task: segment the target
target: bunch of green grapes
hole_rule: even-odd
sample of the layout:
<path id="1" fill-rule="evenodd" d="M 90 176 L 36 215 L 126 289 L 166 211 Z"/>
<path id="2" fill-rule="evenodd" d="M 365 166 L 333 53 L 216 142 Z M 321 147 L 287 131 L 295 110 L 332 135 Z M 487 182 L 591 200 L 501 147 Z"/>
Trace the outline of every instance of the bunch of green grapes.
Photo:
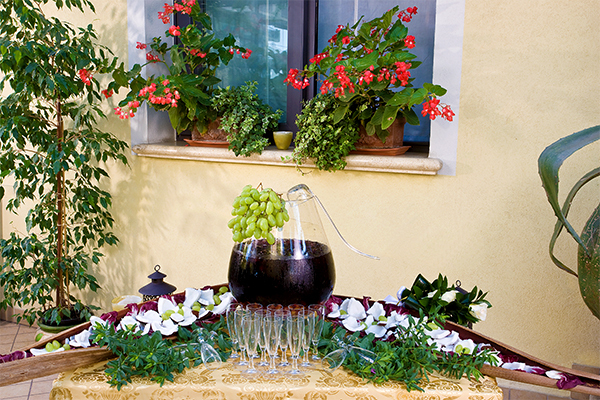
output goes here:
<path id="1" fill-rule="evenodd" d="M 234 217 L 229 221 L 228 226 L 233 231 L 233 240 L 236 242 L 241 242 L 245 239 L 253 237 L 257 239 L 265 238 L 269 244 L 275 244 L 275 237 L 271 232 L 274 227 L 282 227 L 285 222 L 289 221 L 289 216 L 280 195 L 269 188 L 261 190 L 254 188 L 250 185 L 246 185 L 243 189 L 240 195 L 236 197 L 233 206 L 232 214 Z"/>

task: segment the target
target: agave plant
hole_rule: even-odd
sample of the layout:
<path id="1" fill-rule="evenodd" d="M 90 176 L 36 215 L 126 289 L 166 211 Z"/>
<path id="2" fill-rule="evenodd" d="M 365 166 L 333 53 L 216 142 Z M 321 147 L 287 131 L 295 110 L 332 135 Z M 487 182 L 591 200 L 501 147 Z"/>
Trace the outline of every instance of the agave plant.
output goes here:
<path id="1" fill-rule="evenodd" d="M 581 294 L 585 303 L 594 315 L 600 319 L 600 202 L 586 223 L 581 234 L 579 236 L 567 219 L 568 214 L 572 201 L 579 190 L 586 184 L 600 175 L 600 167 L 595 168 L 583 176 L 573 187 L 568 194 L 561 208 L 558 198 L 558 186 L 559 182 L 558 173 L 560 167 L 567 158 L 578 150 L 600 139 L 600 126 L 596 126 L 572 134 L 553 143 L 544 150 L 538 160 L 539 173 L 550 204 L 558 219 L 556 223 L 549 247 L 550 256 L 552 260 L 558 267 L 574 276 L 578 277 Z M 578 242 L 578 267 L 576 272 L 557 259 L 554 253 L 555 242 L 564 228 Z"/>

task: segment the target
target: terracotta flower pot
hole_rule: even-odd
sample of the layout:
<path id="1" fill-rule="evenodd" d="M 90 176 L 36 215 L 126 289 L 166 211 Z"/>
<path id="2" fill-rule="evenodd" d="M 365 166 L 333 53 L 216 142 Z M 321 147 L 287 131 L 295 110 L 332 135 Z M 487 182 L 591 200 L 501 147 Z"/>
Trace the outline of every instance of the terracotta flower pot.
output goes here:
<path id="1" fill-rule="evenodd" d="M 359 138 L 355 145 L 356 149 L 357 150 L 351 151 L 351 154 L 365 154 L 388 155 L 397 155 L 405 153 L 411 146 L 403 146 L 403 140 L 405 120 L 404 118 L 397 118 L 387 130 L 389 134 L 384 143 L 377 135 L 371 136 L 367 134 L 366 129 L 361 125 L 359 132 Z"/>
<path id="2" fill-rule="evenodd" d="M 228 133 L 222 129 L 220 127 L 221 118 L 220 117 L 210 123 L 209 124 L 206 132 L 202 133 L 195 126 L 191 132 L 192 140 L 186 139 L 184 140 L 189 144 L 193 146 L 222 147 L 228 147 L 229 143 L 227 139 Z"/>

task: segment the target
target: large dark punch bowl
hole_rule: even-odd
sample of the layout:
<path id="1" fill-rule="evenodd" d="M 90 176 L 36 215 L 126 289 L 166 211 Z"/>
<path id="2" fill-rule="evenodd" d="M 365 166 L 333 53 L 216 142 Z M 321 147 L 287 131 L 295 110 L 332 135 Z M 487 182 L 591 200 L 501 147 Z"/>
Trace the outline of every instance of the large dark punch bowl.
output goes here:
<path id="1" fill-rule="evenodd" d="M 335 281 L 335 268 L 330 248 L 322 243 L 285 239 L 275 245 L 279 254 L 272 254 L 273 247 L 264 240 L 236 244 L 232 252 L 229 268 L 229 286 L 235 298 L 241 303 L 256 302 L 265 305 L 276 303 L 287 305 L 296 303 L 308 305 L 326 301 L 332 294 Z"/>

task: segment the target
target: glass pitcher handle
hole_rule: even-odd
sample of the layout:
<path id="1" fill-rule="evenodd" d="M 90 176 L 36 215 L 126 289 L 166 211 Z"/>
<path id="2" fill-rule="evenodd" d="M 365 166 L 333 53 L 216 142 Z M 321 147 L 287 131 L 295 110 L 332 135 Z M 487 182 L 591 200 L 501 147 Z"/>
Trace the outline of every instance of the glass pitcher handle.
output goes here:
<path id="1" fill-rule="evenodd" d="M 380 258 L 376 256 L 370 255 L 359 250 L 350 244 L 346 241 L 330 216 L 324 206 L 319 199 L 307 186 L 303 184 L 299 184 L 288 190 L 287 195 L 289 200 L 291 195 L 296 196 L 295 201 L 300 199 L 307 200 L 304 196 L 304 192 L 308 193 L 308 195 L 314 198 L 321 208 L 331 223 L 334 229 L 344 244 L 353 251 L 362 256 L 376 260 L 379 260 Z"/>

